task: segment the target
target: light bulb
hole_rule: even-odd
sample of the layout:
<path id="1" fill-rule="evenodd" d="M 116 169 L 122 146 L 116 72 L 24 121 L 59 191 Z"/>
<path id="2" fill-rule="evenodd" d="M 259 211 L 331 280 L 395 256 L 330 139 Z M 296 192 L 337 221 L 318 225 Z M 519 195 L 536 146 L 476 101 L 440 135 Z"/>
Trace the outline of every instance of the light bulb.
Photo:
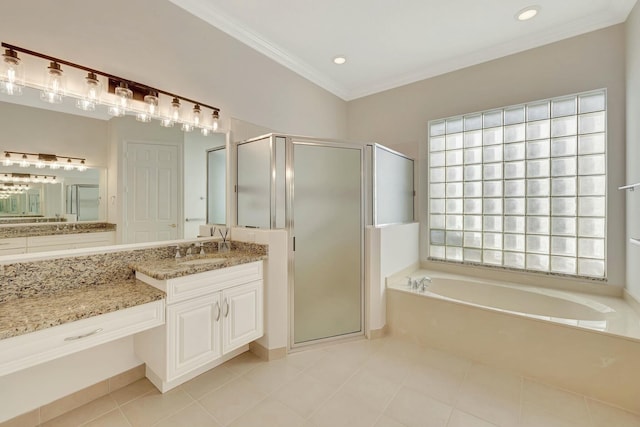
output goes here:
<path id="1" fill-rule="evenodd" d="M 87 167 L 85 163 L 85 160 L 81 160 L 80 165 L 77 166 L 77 170 L 82 172 L 87 170 Z"/>
<path id="2" fill-rule="evenodd" d="M 5 153 L 5 157 L 3 160 L 3 165 L 6 166 L 11 166 L 13 165 L 13 161 L 11 159 L 10 153 L 6 152 Z"/>
<path id="3" fill-rule="evenodd" d="M 0 92 L 9 95 L 21 95 L 24 85 L 24 70 L 20 60 L 14 50 L 10 49 L 6 49 L 4 54 L 2 55 L 3 59 L 0 69 Z"/>
<path id="4" fill-rule="evenodd" d="M 21 161 L 19 162 L 19 166 L 23 168 L 29 167 L 30 165 L 26 154 L 23 154 Z"/>
<path id="5" fill-rule="evenodd" d="M 192 116 L 192 122 L 195 127 L 199 127 L 200 123 L 201 115 L 201 110 L 200 105 L 196 104 L 193 109 Z"/>
<path id="6" fill-rule="evenodd" d="M 68 158 L 68 159 L 64 167 L 64 170 L 70 171 L 74 169 L 74 166 L 72 162 L 71 158 Z"/>
<path id="7" fill-rule="evenodd" d="M 86 111 L 91 111 L 95 110 L 95 106 L 99 103 L 99 99 L 102 91 L 102 85 L 98 79 L 95 73 L 89 72 L 85 80 L 84 97 L 77 100 L 76 105 L 79 108 Z"/>
<path id="8" fill-rule="evenodd" d="M 155 92 L 151 92 L 144 97 L 145 110 L 140 112 L 136 115 L 136 120 L 143 122 L 148 122 L 157 114 L 158 104 L 158 98 Z"/>
<path id="9" fill-rule="evenodd" d="M 219 111 L 215 110 L 214 110 L 212 114 L 212 125 L 213 131 L 217 131 L 219 126 Z"/>
<path id="10" fill-rule="evenodd" d="M 50 63 L 46 76 L 45 86 L 40 95 L 40 98 L 44 101 L 55 104 L 61 103 L 65 94 L 64 76 L 60 66 L 61 65 L 54 61 Z"/>
<path id="11" fill-rule="evenodd" d="M 128 84 L 121 81 L 119 85 L 114 91 L 117 99 L 115 104 L 109 108 L 108 113 L 113 116 L 120 117 L 125 115 L 130 106 L 130 100 L 133 96 L 133 92 L 128 88 Z"/>

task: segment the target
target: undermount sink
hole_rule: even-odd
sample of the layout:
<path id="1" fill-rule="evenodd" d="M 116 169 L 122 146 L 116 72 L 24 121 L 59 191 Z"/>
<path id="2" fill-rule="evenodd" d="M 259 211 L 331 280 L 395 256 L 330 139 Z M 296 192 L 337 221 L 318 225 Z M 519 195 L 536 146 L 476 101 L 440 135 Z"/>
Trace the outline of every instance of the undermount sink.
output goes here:
<path id="1" fill-rule="evenodd" d="M 196 265 L 213 263 L 220 262 L 225 260 L 225 258 L 203 258 L 202 259 L 198 259 L 187 261 L 183 261 L 179 263 L 182 265 Z"/>

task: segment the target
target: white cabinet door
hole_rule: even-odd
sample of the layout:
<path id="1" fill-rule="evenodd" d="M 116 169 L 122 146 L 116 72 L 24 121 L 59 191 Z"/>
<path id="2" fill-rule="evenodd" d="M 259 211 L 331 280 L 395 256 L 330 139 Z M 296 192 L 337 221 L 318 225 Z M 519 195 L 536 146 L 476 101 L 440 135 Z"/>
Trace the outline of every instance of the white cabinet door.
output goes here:
<path id="1" fill-rule="evenodd" d="M 222 356 L 220 342 L 221 323 L 222 317 L 221 313 L 220 292 L 206 296 L 167 306 L 168 346 L 168 381 L 176 377 L 199 367 Z"/>
<path id="2" fill-rule="evenodd" d="M 222 351 L 226 353 L 244 345 L 262 336 L 263 334 L 263 300 L 262 291 L 263 285 L 261 280 L 227 289 L 222 292 L 223 338 Z"/>

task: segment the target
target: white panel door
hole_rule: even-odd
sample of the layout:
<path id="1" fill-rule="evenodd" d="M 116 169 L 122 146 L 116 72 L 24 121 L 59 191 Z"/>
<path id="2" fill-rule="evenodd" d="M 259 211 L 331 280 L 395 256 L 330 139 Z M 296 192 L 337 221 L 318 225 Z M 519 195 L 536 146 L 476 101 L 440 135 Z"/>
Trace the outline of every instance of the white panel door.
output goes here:
<path id="1" fill-rule="evenodd" d="M 142 143 L 128 143 L 126 155 L 127 171 L 125 184 L 126 198 L 125 210 L 126 226 L 123 238 L 125 243 L 136 243 L 177 239 L 179 235 L 178 220 L 180 196 L 179 191 L 179 155 L 178 146 Z"/>
<path id="2" fill-rule="evenodd" d="M 256 281 L 243 285 L 234 287 L 223 291 L 222 298 L 223 328 L 223 353 L 227 353 L 260 337 L 263 335 L 263 281 Z"/>
<path id="3" fill-rule="evenodd" d="M 168 381 L 218 358 L 222 356 L 220 343 L 221 323 L 221 316 L 220 293 L 218 292 L 206 296 L 167 306 L 168 344 Z"/>

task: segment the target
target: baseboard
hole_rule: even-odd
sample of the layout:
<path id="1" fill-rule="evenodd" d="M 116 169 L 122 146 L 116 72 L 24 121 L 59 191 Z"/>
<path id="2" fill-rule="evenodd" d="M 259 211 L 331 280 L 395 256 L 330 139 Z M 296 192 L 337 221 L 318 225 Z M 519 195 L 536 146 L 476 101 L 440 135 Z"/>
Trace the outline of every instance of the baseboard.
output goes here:
<path id="1" fill-rule="evenodd" d="M 632 294 L 625 289 L 623 291 L 623 296 L 624 300 L 628 303 L 637 314 L 640 315 L 640 299 L 637 298 Z"/>
<path id="2" fill-rule="evenodd" d="M 287 348 L 283 347 L 272 349 L 268 349 L 262 345 L 255 341 L 249 344 L 249 349 L 253 354 L 262 359 L 268 361 L 282 359 L 287 356 Z"/>
<path id="3" fill-rule="evenodd" d="M 103 396 L 126 386 L 140 379 L 144 378 L 145 374 L 144 363 L 134 368 L 128 370 L 61 398 L 21 415 L 4 422 L 0 423 L 0 427 L 34 427 L 39 425 L 73 410 Z"/>
<path id="4" fill-rule="evenodd" d="M 388 333 L 388 328 L 386 324 L 383 328 L 373 330 L 369 330 L 368 335 L 368 339 L 372 340 L 381 338 L 387 335 Z"/>

